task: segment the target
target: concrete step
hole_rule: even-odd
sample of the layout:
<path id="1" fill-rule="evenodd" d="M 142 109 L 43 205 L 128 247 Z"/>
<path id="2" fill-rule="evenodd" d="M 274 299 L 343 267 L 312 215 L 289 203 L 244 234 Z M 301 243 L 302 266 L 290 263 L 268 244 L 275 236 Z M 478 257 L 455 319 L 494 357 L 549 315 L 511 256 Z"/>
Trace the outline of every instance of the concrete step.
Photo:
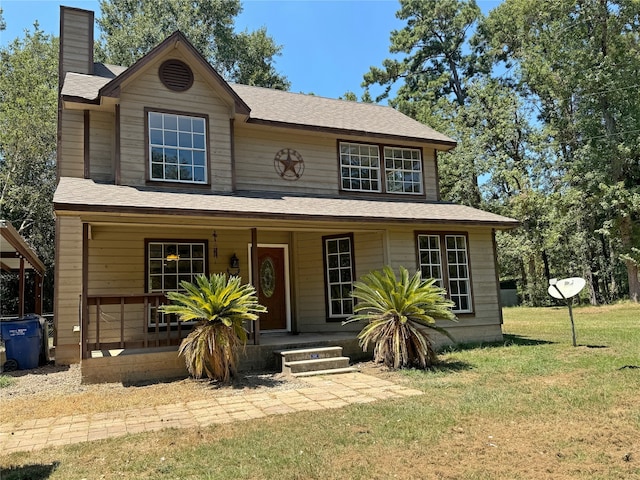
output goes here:
<path id="1" fill-rule="evenodd" d="M 320 375 L 325 375 L 345 373 L 358 372 L 359 370 L 354 367 L 347 367 L 343 368 L 339 368 L 324 370 L 319 370 L 309 371 L 290 374 L 294 377 L 304 377 Z"/>
<path id="2" fill-rule="evenodd" d="M 314 360 L 326 358 L 330 358 L 342 356 L 342 347 L 338 346 L 333 347 L 321 347 L 301 349 L 287 350 L 277 352 L 282 357 L 282 364 L 293 361 Z"/>
<path id="3" fill-rule="evenodd" d="M 329 358 L 323 358 L 310 360 L 290 361 L 283 363 L 283 373 L 287 373 L 294 374 L 304 372 L 319 370 L 325 370 L 347 368 L 350 361 L 349 357 L 333 357 Z"/>

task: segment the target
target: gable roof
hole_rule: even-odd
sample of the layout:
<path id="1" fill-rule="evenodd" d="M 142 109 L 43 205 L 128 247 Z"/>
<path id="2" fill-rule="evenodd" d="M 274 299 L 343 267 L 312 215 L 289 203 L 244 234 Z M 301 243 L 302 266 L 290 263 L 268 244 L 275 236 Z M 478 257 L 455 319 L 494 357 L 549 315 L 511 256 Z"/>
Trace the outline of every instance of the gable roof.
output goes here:
<path id="1" fill-rule="evenodd" d="M 489 226 L 499 228 L 511 228 L 519 225 L 516 220 L 467 206 L 442 202 L 400 201 L 322 196 L 306 196 L 268 192 L 238 192 L 231 194 L 198 193 L 198 194 L 167 191 L 159 191 L 122 185 L 100 184 L 89 179 L 62 177 L 54 196 L 55 211 L 84 211 L 127 214 L 156 214 L 163 215 L 214 216 L 238 219 L 243 218 L 285 220 L 408 224 L 406 223 Z"/>
<path id="2" fill-rule="evenodd" d="M 117 96 L 120 86 L 157 57 L 176 44 L 183 46 L 225 92 L 234 103 L 237 113 L 247 116 L 246 121 L 250 123 L 327 132 L 343 135 L 355 135 L 427 142 L 440 146 L 445 150 L 455 147 L 456 143 L 453 139 L 387 106 L 334 99 L 259 87 L 227 83 L 215 70 L 180 31 L 176 31 L 129 68 L 99 63 L 95 63 L 93 75 L 68 72 L 65 76 L 61 92 L 63 100 L 73 102 L 99 104 L 101 97 Z"/>
<path id="3" fill-rule="evenodd" d="M 89 100 L 97 100 L 101 97 L 119 96 L 119 89 L 123 82 L 130 78 L 168 49 L 173 48 L 177 45 L 183 46 L 206 71 L 210 76 L 229 96 L 233 102 L 238 113 L 248 115 L 251 110 L 222 77 L 180 31 L 176 31 L 128 68 L 121 70 L 123 67 L 108 68 L 105 64 L 96 64 L 98 68 L 94 68 L 94 75 L 83 75 L 75 73 L 66 73 L 61 95 L 70 97 L 85 98 Z M 94 92 L 97 86 L 99 92 Z M 66 86 L 69 81 L 70 85 Z"/>

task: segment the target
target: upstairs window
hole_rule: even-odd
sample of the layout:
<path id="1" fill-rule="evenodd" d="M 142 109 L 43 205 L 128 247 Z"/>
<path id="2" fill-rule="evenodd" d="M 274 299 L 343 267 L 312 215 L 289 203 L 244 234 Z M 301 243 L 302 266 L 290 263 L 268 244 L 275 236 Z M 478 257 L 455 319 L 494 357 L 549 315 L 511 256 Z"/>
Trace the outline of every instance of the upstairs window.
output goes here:
<path id="1" fill-rule="evenodd" d="M 387 193 L 410 193 L 422 194 L 422 162 L 419 149 L 415 149 L 392 147 L 384 147 L 385 174 Z"/>
<path id="2" fill-rule="evenodd" d="M 341 180 L 343 190 L 366 192 L 381 192 L 380 177 L 380 169 L 379 150 L 377 146 L 351 143 L 340 143 L 340 150 Z"/>
<path id="3" fill-rule="evenodd" d="M 206 138 L 207 126 L 205 117 L 149 111 L 147 115 L 148 127 L 150 180 L 173 182 L 207 184 L 207 145 Z"/>
<path id="4" fill-rule="evenodd" d="M 344 191 L 423 195 L 423 179 L 421 149 L 344 142 L 340 142 L 339 147 L 341 189 Z"/>

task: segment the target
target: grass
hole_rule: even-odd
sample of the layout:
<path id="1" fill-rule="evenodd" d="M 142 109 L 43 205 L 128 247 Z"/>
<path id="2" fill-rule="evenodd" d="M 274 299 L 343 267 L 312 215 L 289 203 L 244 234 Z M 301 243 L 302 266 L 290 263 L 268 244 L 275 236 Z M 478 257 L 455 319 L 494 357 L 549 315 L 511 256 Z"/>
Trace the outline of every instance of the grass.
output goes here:
<path id="1" fill-rule="evenodd" d="M 350 406 L 342 409 L 285 415 L 191 430 L 168 430 L 33 452 L 0 456 L 0 479 L 38 478 L 59 479 L 75 478 L 242 479 L 416 479 L 640 479 L 640 369 L 627 367 L 640 365 L 640 306 L 627 303 L 598 308 L 584 307 L 573 310 L 579 347 L 571 346 L 571 332 L 567 308 L 505 308 L 504 341 L 499 344 L 460 347 L 442 353 L 442 363 L 431 371 L 371 372 L 425 391 L 422 396 Z"/>
<path id="2" fill-rule="evenodd" d="M 11 377 L 4 375 L 0 375 L 0 388 L 5 388 L 10 386 L 14 384 L 15 383 L 15 379 Z"/>

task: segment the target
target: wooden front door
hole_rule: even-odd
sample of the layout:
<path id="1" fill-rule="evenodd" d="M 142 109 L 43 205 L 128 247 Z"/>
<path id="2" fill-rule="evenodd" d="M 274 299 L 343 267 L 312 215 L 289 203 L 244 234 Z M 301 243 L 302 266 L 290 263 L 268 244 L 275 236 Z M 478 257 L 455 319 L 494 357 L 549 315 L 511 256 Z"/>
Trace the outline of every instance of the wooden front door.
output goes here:
<path id="1" fill-rule="evenodd" d="M 287 327 L 286 285 L 285 258 L 285 249 L 278 247 L 258 247 L 258 257 L 259 303 L 267 307 L 268 313 L 260 315 L 260 330 L 285 330 Z"/>

